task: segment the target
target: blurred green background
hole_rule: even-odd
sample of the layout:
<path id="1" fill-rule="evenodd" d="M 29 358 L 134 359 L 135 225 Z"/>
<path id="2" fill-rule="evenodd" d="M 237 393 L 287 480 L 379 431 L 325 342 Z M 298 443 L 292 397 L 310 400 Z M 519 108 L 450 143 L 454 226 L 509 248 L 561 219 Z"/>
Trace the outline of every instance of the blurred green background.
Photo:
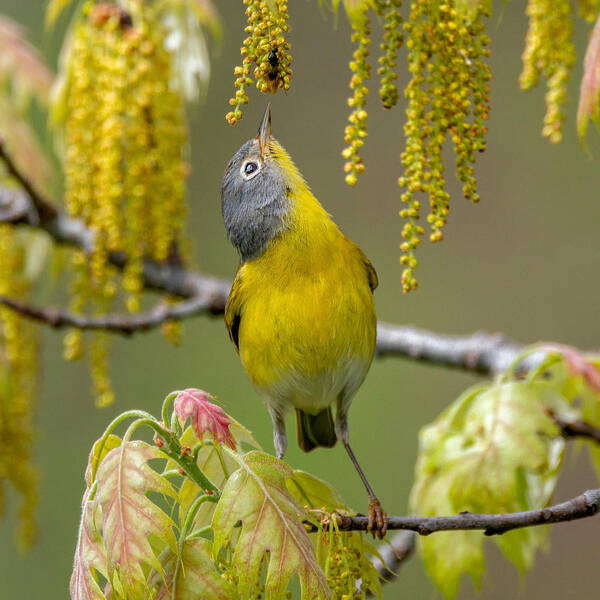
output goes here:
<path id="1" fill-rule="evenodd" d="M 482 201 L 477 207 L 463 201 L 458 185 L 451 184 L 452 209 L 442 245 L 424 244 L 420 250 L 419 291 L 403 297 L 398 260 L 401 225 L 398 178 L 402 145 L 403 105 L 387 113 L 379 106 L 374 85 L 370 104 L 369 135 L 364 153 L 367 171 L 354 190 L 344 185 L 340 152 L 347 111 L 350 35 L 344 15 L 336 20 L 314 0 L 295 0 L 290 6 L 294 82 L 291 92 L 267 98 L 250 91 L 251 102 L 238 126 L 227 126 L 224 116 L 233 87 L 232 69 L 238 63 L 244 16 L 240 0 L 216 0 L 224 25 L 224 43 L 212 63 L 213 73 L 205 104 L 190 107 L 192 173 L 189 180 L 190 230 L 198 269 L 231 278 L 238 260 L 221 223 L 219 185 L 224 166 L 243 141 L 254 135 L 267 100 L 273 103 L 273 133 L 290 152 L 315 193 L 347 235 L 358 243 L 376 266 L 381 281 L 376 297 L 379 318 L 455 334 L 478 330 L 501 331 L 521 341 L 554 340 L 586 348 L 599 347 L 600 286 L 599 134 L 590 132 L 590 159 L 576 139 L 574 125 L 579 78 L 588 28 L 579 22 L 576 31 L 579 58 L 571 85 L 571 100 L 563 144 L 553 147 L 541 138 L 544 87 L 524 95 L 517 86 L 526 26 L 523 2 L 496 3 L 489 31 L 492 38 L 492 109 L 487 151 L 480 156 L 476 169 Z M 13 542 L 17 498 L 10 496 L 8 510 L 0 524 L 0 598 L 67 598 L 87 455 L 92 444 L 115 414 L 133 407 L 156 412 L 164 395 L 174 389 L 195 386 L 217 395 L 230 413 L 253 430 L 266 449 L 272 450 L 270 419 L 246 378 L 220 318 L 198 317 L 187 322 L 182 347 L 168 347 L 158 332 L 115 341 L 111 368 L 118 403 L 102 412 L 94 409 L 86 367 L 62 362 L 62 334 L 44 331 L 43 384 L 39 395 L 37 460 L 41 471 L 40 541 L 28 556 L 17 556 Z M 353 405 L 349 420 L 353 446 L 389 514 L 405 513 L 416 453 L 417 431 L 477 378 L 396 358 L 375 362 Z M 539 556 L 535 569 L 522 579 L 490 543 L 481 599 L 515 599 L 597 598 L 599 518 L 553 527 L 549 552 Z M 292 442 L 286 460 L 332 482 L 351 505 L 364 510 L 367 502 L 361 485 L 341 447 L 305 455 Z M 54 68 L 65 18 L 54 33 L 44 32 L 42 0 L 0 0 L 0 11 L 27 25 L 31 38 Z M 416 556 L 403 567 L 399 581 L 385 589 L 384 598 L 438 598 Z M 586 456 L 570 453 L 555 499 L 566 499 L 597 483 Z M 465 580 L 459 598 L 475 597 L 473 585 Z M 400 85 L 408 80 L 401 54 Z M 448 155 L 448 178 L 453 178 L 452 155 Z M 59 289 L 49 299 L 63 301 Z"/>

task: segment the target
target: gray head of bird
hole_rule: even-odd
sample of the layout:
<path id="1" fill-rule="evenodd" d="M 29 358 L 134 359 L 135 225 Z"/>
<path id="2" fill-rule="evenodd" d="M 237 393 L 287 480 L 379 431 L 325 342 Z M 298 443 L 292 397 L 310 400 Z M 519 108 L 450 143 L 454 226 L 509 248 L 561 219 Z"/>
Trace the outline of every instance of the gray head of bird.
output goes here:
<path id="1" fill-rule="evenodd" d="M 281 158 L 286 158 L 285 163 L 290 162 L 287 154 L 271 135 L 271 120 L 270 105 L 268 105 L 261 122 L 257 136 L 244 143 L 230 161 L 223 175 L 221 189 L 222 211 L 225 226 L 230 240 L 237 249 L 242 262 L 258 257 L 265 249 L 271 240 L 285 229 L 286 217 L 290 208 L 290 189 Z"/>

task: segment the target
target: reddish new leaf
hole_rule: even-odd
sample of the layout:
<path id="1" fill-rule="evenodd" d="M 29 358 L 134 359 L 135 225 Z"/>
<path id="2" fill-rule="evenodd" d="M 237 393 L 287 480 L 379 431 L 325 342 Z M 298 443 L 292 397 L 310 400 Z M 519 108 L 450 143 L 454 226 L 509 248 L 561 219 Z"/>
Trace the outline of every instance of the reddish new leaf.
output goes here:
<path id="1" fill-rule="evenodd" d="M 189 418 L 196 436 L 201 441 L 206 433 L 213 438 L 215 442 L 222 443 L 234 450 L 236 449 L 236 442 L 229 428 L 232 421 L 222 408 L 208 400 L 211 396 L 205 391 L 194 388 L 189 388 L 178 392 L 174 404 L 174 409 L 182 424 Z"/>
<path id="2" fill-rule="evenodd" d="M 96 517 L 96 525 L 101 531 L 106 551 L 108 577 L 113 589 L 119 597 L 128 598 L 144 597 L 146 581 L 143 565 L 148 565 L 162 575 L 162 567 L 151 546 L 148 536 L 160 541 L 172 549 L 176 549 L 176 540 L 172 528 L 172 520 L 145 495 L 150 491 L 174 497 L 176 493 L 168 482 L 149 466 L 148 461 L 152 459 L 165 459 L 166 455 L 157 448 L 140 441 L 125 443 L 109 452 L 101 463 L 96 475 L 97 490 L 93 507 L 101 508 L 101 527 Z"/>
<path id="3" fill-rule="evenodd" d="M 597 20 L 588 43 L 584 61 L 584 73 L 581 81 L 580 90 L 580 94 L 577 117 L 577 130 L 581 139 L 586 135 L 588 120 L 590 119 L 597 125 L 599 124 L 600 112 L 599 104 L 600 100 L 600 15 Z"/>

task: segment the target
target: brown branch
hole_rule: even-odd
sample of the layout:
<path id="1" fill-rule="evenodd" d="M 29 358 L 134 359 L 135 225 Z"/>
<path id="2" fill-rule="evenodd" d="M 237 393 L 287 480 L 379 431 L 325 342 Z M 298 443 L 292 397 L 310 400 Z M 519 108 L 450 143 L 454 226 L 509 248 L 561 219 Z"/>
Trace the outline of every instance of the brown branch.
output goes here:
<path id="1" fill-rule="evenodd" d="M 386 583 L 390 583 L 398 577 L 400 568 L 404 562 L 410 558 L 414 553 L 415 547 L 415 534 L 411 531 L 398 531 L 391 539 L 388 543 L 379 544 L 378 551 L 381 558 L 375 557 L 371 560 L 377 570 L 382 581 Z"/>
<path id="2" fill-rule="evenodd" d="M 51 202 L 47 201 L 42 195 L 38 193 L 24 173 L 20 170 L 10 155 L 6 150 L 4 141 L 0 137 L 0 158 L 4 163 L 9 174 L 13 177 L 30 199 L 34 206 L 40 220 L 47 220 L 56 216 L 56 209 Z"/>
<path id="3" fill-rule="evenodd" d="M 54 328 L 72 327 L 91 330 L 102 330 L 131 336 L 134 332 L 152 329 L 169 320 L 181 320 L 197 313 L 217 311 L 221 310 L 219 297 L 212 294 L 207 290 L 202 289 L 193 297 L 176 304 L 171 304 L 161 301 L 148 311 L 137 313 L 113 313 L 97 317 L 84 315 L 63 310 L 57 307 L 35 307 L 0 295 L 0 304 L 10 308 L 23 316 L 46 324 Z"/>
<path id="4" fill-rule="evenodd" d="M 388 518 L 388 530 L 410 530 L 422 535 L 427 535 L 441 531 L 464 530 L 483 530 L 484 534 L 489 536 L 501 534 L 514 529 L 540 525 L 571 521 L 592 516 L 600 512 L 600 488 L 587 491 L 576 497 L 561 503 L 549 507 L 520 512 L 495 514 L 479 514 L 466 511 L 454 516 L 425 517 L 415 516 L 392 516 Z M 368 516 L 350 516 L 338 515 L 338 528 L 343 531 L 367 531 Z"/>
<path id="5" fill-rule="evenodd" d="M 600 444 L 600 429 L 580 420 L 570 422 L 564 421 L 553 415 L 554 420 L 562 430 L 562 435 L 567 438 L 574 437 L 581 437 L 590 439 Z"/>
<path id="6" fill-rule="evenodd" d="M 445 335 L 409 326 L 400 326 L 378 322 L 377 357 L 396 356 L 486 374 L 502 373 L 521 353 L 525 346 L 499 334 L 477 333 L 464 336 Z M 11 172 L 27 194 L 8 192 L 0 187 L 0 222 L 23 224 L 43 229 L 58 243 L 76 246 L 87 252 L 93 249 L 93 232 L 80 221 L 70 217 L 43 198 L 14 166 L 3 148 L 0 157 L 9 165 L 13 165 Z M 227 280 L 203 275 L 189 270 L 179 264 L 162 263 L 146 259 L 142 275 L 145 288 L 156 290 L 192 301 L 177 309 L 180 319 L 203 313 L 217 314 L 223 312 L 231 283 Z M 25 307 L 12 300 L 5 301 L 16 309 L 22 308 L 23 312 L 55 327 L 76 322 L 81 329 L 100 328 L 128 334 L 138 331 L 145 331 L 160 325 L 168 316 L 157 317 L 158 310 L 136 315 L 108 315 L 97 317 L 75 315 L 61 309 Z M 124 268 L 127 258 L 124 252 L 110 252 L 109 261 L 120 270 Z M 522 364 L 523 370 L 539 363 L 545 353 L 540 352 L 528 357 Z M 204 301 L 203 297 L 210 297 L 210 301 Z"/>

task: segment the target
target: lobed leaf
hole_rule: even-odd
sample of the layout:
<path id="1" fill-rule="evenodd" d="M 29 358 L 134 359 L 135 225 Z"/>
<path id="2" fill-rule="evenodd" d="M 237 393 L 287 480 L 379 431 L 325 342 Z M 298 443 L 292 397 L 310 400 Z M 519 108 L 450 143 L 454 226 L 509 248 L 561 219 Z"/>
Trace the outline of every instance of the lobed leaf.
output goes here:
<path id="1" fill-rule="evenodd" d="M 308 516 L 287 489 L 286 482 L 294 473 L 283 461 L 258 451 L 253 451 L 241 456 L 232 453 L 240 467 L 227 481 L 213 516 L 214 555 L 227 545 L 226 540 L 233 535 L 237 524 L 241 522 L 231 563 L 238 576 L 238 591 L 243 595 L 247 595 L 258 580 L 260 564 L 264 560 L 267 567 L 265 587 L 266 597 L 272 600 L 283 599 L 290 579 L 295 572 L 300 579 L 302 600 L 312 600 L 315 596 L 319 598 L 329 598 L 330 594 L 324 574 L 317 562 L 313 547 L 301 521 Z"/>
<path id="2" fill-rule="evenodd" d="M 344 505 L 337 491 L 328 483 L 308 473 L 301 470 L 294 470 L 291 476 L 286 481 L 287 488 L 298 504 L 310 509 L 320 509 L 330 512 L 337 510 L 341 510 L 348 511 L 348 507 Z"/>
<path id="3" fill-rule="evenodd" d="M 212 544 L 208 539 L 199 538 L 185 541 L 180 559 L 170 551 L 167 559 L 164 563 L 164 579 L 154 573 L 149 582 L 149 588 L 157 587 L 156 596 L 151 596 L 156 600 L 226 600 L 239 599 L 238 595 L 232 584 L 219 573 L 215 567 Z"/>
<path id="4" fill-rule="evenodd" d="M 238 464 L 229 453 L 224 452 L 218 444 L 207 444 L 199 449 L 197 457 L 197 464 L 206 477 L 218 487 L 222 488 L 229 475 L 238 469 Z M 185 477 L 178 491 L 179 517 L 179 525 L 183 524 L 190 506 L 199 495 L 205 493 L 196 483 L 187 477 Z M 229 430 L 238 448 L 242 443 L 260 449 L 260 446 L 249 430 L 232 418 L 227 415 L 230 420 Z M 195 526 L 200 527 L 210 524 L 215 507 L 215 503 L 205 503 L 198 511 L 195 518 Z M 191 425 L 184 430 L 180 438 L 182 446 L 193 447 L 199 442 Z M 165 470 L 176 469 L 177 465 L 174 461 L 168 460 Z"/>
<path id="5" fill-rule="evenodd" d="M 146 586 L 146 576 L 143 565 L 154 568 L 158 573 L 163 574 L 163 570 L 150 543 L 149 536 L 174 550 L 177 546 L 170 518 L 146 496 L 149 491 L 175 497 L 175 493 L 170 484 L 148 465 L 148 461 L 154 459 L 165 459 L 166 455 L 157 448 L 141 441 L 125 442 L 108 452 L 100 464 L 96 476 L 97 489 L 93 507 L 95 514 L 97 509 L 101 509 L 101 532 L 106 552 L 107 578 L 118 595 L 133 598 L 142 597 Z"/>
<path id="6" fill-rule="evenodd" d="M 508 381 L 495 384 L 488 388 L 476 388 L 469 390 L 440 415 L 436 421 L 422 430 L 419 439 L 420 450 L 415 472 L 415 482 L 411 495 L 411 510 L 427 516 L 450 514 L 465 510 L 483 513 L 513 512 L 541 507 L 548 503 L 554 489 L 564 450 L 564 442 L 554 421 L 545 411 L 536 387 L 527 382 Z M 425 568 L 436 584 L 449 599 L 457 593 L 461 573 L 468 573 L 479 586 L 484 567 L 482 532 L 439 533 L 421 540 Z M 536 550 L 545 542 L 545 529 L 537 528 L 510 532 L 498 537 L 496 541 L 506 556 L 522 571 L 532 566 Z"/>
<path id="7" fill-rule="evenodd" d="M 189 417 L 194 432 L 198 440 L 202 441 L 206 434 L 218 444 L 223 444 L 235 451 L 236 443 L 229 428 L 232 422 L 231 418 L 216 404 L 209 401 L 212 396 L 203 390 L 190 388 L 178 391 L 174 401 L 174 411 L 178 417 L 182 426 Z"/>

